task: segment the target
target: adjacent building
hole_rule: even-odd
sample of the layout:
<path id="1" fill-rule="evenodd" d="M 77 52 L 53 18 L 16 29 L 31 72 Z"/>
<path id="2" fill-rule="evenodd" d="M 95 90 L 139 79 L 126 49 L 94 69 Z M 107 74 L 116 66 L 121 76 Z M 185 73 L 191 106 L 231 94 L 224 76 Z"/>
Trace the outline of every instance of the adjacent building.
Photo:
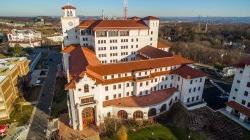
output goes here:
<path id="1" fill-rule="evenodd" d="M 25 30 L 21 30 L 13 29 L 14 30 L 10 30 L 12 31 L 7 35 L 9 43 L 10 46 L 13 47 L 17 44 L 18 44 L 22 47 L 32 47 L 41 46 L 41 42 L 42 38 L 41 36 L 41 32 L 36 31 L 29 29 Z"/>
<path id="2" fill-rule="evenodd" d="M 250 123 L 250 79 L 250 58 L 247 58 L 242 60 L 237 64 L 235 66 L 236 70 L 234 79 L 230 94 L 229 100 L 227 104 L 226 110 L 230 113 L 235 116 L 242 122 L 246 123 Z"/>
<path id="3" fill-rule="evenodd" d="M 23 77 L 24 77 L 28 74 L 29 70 L 29 60 L 28 60 L 24 57 L 20 57 L 22 58 L 12 58 L 0 59 L 0 120 L 9 119 L 9 116 L 11 112 L 14 108 L 15 101 L 19 96 L 19 91 L 20 81 L 22 81 Z"/>
<path id="4" fill-rule="evenodd" d="M 151 16 L 142 18 L 134 17 L 127 20 L 84 20 L 81 23 L 76 15 L 76 8 L 70 5 L 63 6 L 64 15 L 61 19 L 64 39 L 63 54 L 63 62 L 64 72 L 69 83 L 65 87 L 68 92 L 68 104 L 70 123 L 74 129 L 81 130 L 90 124 L 94 124 L 98 125 L 103 122 L 106 117 L 113 117 L 119 119 L 150 119 L 170 109 L 175 102 L 179 102 L 188 107 L 194 106 L 203 103 L 202 95 L 206 76 L 203 72 L 190 67 L 193 62 L 179 55 L 174 55 L 168 52 L 169 47 L 158 41 L 159 18 Z"/>

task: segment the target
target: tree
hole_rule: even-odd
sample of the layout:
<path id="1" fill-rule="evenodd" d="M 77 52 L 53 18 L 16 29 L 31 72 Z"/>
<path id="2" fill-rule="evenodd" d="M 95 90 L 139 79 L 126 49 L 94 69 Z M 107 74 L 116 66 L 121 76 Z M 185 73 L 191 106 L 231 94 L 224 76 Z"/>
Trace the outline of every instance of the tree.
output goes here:
<path id="1" fill-rule="evenodd" d="M 19 44 L 15 44 L 15 45 L 12 49 L 11 47 L 11 52 L 14 57 L 19 57 L 24 55 L 25 54 L 23 49 Z"/>
<path id="2" fill-rule="evenodd" d="M 117 134 L 118 134 L 118 136 L 119 140 L 127 140 L 127 130 L 125 126 L 121 126 Z"/>

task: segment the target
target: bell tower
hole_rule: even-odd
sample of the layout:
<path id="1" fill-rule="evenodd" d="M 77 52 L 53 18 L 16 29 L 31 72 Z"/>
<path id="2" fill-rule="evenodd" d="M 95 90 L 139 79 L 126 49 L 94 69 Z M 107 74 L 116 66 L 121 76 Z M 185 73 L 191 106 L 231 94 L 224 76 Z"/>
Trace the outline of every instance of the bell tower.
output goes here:
<path id="1" fill-rule="evenodd" d="M 63 7 L 62 8 L 63 12 L 64 12 L 63 16 L 61 18 L 61 22 L 63 35 L 64 41 L 64 46 L 66 47 L 71 44 L 80 44 L 80 32 L 78 27 L 79 25 L 79 17 L 76 16 L 76 8 L 73 6 L 68 4 Z"/>

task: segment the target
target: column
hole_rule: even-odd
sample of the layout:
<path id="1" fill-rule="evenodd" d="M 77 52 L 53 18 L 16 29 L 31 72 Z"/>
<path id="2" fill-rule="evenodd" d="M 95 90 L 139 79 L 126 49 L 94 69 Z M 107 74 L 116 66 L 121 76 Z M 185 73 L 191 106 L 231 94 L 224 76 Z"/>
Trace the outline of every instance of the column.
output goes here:
<path id="1" fill-rule="evenodd" d="M 246 115 L 245 115 L 241 113 L 240 112 L 240 116 L 239 120 L 242 122 L 244 122 L 246 118 Z"/>

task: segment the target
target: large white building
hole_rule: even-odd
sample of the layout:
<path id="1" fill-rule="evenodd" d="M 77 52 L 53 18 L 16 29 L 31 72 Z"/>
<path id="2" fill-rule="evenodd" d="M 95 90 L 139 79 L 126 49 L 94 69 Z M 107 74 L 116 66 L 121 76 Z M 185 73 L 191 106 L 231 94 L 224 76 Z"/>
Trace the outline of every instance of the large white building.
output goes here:
<path id="1" fill-rule="evenodd" d="M 151 16 L 143 18 L 134 17 L 127 20 L 87 20 L 80 22 L 76 14 L 76 8 L 69 5 L 63 6 L 64 15 L 61 19 L 64 39 L 63 58 L 64 71 L 67 76 L 68 84 L 65 86 L 68 91 L 68 107 L 71 124 L 73 128 L 81 130 L 89 124 L 100 124 L 107 117 L 113 117 L 121 119 L 127 119 L 131 118 L 138 119 L 146 119 L 151 118 L 170 109 L 173 103 L 180 101 L 187 106 L 195 105 L 203 102 L 202 96 L 206 75 L 199 71 L 190 67 L 191 61 L 178 55 L 174 55 L 168 52 L 168 46 L 158 42 L 159 19 Z"/>
<path id="2" fill-rule="evenodd" d="M 235 73 L 235 75 L 233 83 L 230 94 L 229 100 L 227 104 L 226 110 L 233 115 L 238 117 L 238 119 L 242 122 L 246 123 L 250 123 L 250 79 L 250 58 L 247 58 L 241 61 L 237 64 L 235 66 L 237 69 Z"/>
<path id="3" fill-rule="evenodd" d="M 30 30 L 32 29 L 22 30 L 13 29 L 7 36 L 8 37 L 8 41 L 10 46 L 13 47 L 17 44 L 18 44 L 22 47 L 32 47 L 41 46 L 41 42 L 42 38 L 41 36 L 41 32 Z"/>

